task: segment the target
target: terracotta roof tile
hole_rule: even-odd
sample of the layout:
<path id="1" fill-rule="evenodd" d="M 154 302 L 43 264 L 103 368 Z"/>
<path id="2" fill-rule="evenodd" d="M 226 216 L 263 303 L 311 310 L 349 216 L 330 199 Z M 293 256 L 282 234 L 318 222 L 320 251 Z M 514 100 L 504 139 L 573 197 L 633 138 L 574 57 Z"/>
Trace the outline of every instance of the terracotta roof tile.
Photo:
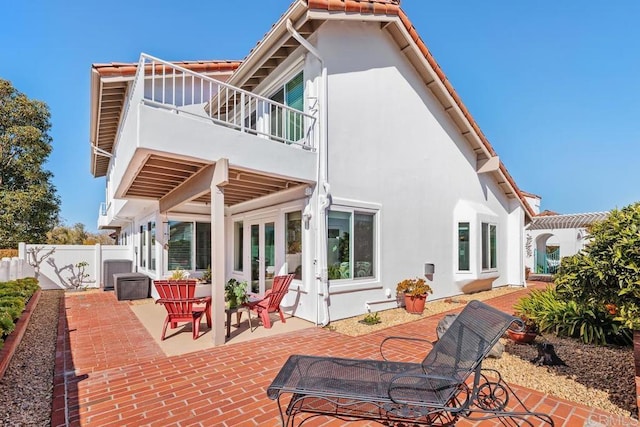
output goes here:
<path id="1" fill-rule="evenodd" d="M 400 11 L 400 0 L 309 0 L 308 5 L 309 9 L 336 11 L 342 11 L 352 13 L 372 14 L 393 15 L 398 15 Z"/>
<path id="2" fill-rule="evenodd" d="M 221 60 L 214 60 L 206 61 L 176 61 L 172 63 L 183 67 L 195 72 L 223 72 L 227 71 L 232 72 L 240 65 L 241 61 Z M 92 66 L 98 73 L 102 77 L 124 77 L 133 76 L 136 72 L 138 63 L 123 63 L 116 62 L 107 64 L 93 64 Z"/>

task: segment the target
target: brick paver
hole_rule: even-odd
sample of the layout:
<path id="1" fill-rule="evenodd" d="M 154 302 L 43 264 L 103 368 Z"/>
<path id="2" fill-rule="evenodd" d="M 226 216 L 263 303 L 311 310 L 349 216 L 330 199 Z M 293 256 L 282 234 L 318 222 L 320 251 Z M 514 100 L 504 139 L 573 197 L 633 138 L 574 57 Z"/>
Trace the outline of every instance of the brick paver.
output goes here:
<path id="1" fill-rule="evenodd" d="M 410 335 L 427 339 L 435 339 L 435 326 L 445 313 L 355 338 L 318 328 L 302 330 L 274 337 L 227 345 L 178 356 L 166 357 L 130 309 L 128 303 L 117 301 L 112 293 L 91 293 L 66 296 L 60 318 L 53 407 L 52 426 L 164 426 L 168 425 L 191 426 L 280 426 L 277 404 L 266 397 L 266 388 L 290 354 L 298 353 L 360 358 L 377 357 L 379 343 L 384 337 L 392 335 Z M 620 420 L 603 412 L 511 384 L 519 395 L 537 410 L 548 412 L 559 426 L 582 426 L 588 420 Z M 528 291 L 522 290 L 487 301 L 499 309 L 510 312 L 515 301 Z M 342 426 L 345 422 L 331 419 L 318 419 L 305 424 L 311 426 Z M 459 426 L 492 426 L 493 422 L 476 422 L 460 421 Z M 421 359 L 417 351 L 407 351 L 397 356 Z M 369 423 L 351 423 L 355 426 L 367 426 Z M 545 284 L 532 284 L 541 288 Z"/>

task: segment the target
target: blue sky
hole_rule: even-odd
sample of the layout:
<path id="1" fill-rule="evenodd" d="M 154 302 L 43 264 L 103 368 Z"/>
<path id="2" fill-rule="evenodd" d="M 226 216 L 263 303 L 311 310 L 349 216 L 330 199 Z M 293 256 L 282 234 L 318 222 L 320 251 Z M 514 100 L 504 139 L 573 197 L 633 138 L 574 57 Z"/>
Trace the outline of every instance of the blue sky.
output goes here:
<path id="1" fill-rule="evenodd" d="M 637 0 L 535 1 L 494 0 L 490 2 L 402 0 L 402 6 L 521 189 L 543 196 L 542 208 L 566 213 L 610 210 L 640 200 L 640 24 L 640 4 Z M 141 51 L 167 60 L 242 59 L 291 3 L 287 0 L 251 1 L 114 1 L 109 2 L 36 0 L 4 2 L 0 41 L 0 78 L 8 79 L 27 96 L 47 102 L 51 110 L 54 151 L 47 166 L 55 175 L 54 183 L 62 200 L 61 213 L 66 223 L 84 222 L 91 231 L 96 229 L 98 206 L 104 199 L 104 181 L 90 175 L 89 112 L 90 68 L 92 63 L 137 62 Z"/>

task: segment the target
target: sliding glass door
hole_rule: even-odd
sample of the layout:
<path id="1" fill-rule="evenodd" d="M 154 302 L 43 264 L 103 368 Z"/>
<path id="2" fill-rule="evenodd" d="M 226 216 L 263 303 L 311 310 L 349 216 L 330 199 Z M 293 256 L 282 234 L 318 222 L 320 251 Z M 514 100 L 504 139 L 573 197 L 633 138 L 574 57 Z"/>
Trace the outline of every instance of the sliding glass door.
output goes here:
<path id="1" fill-rule="evenodd" d="M 250 277 L 251 291 L 255 293 L 262 294 L 272 287 L 276 264 L 275 251 L 275 220 L 271 218 L 249 223 L 250 249 L 250 257 L 251 273 Z"/>

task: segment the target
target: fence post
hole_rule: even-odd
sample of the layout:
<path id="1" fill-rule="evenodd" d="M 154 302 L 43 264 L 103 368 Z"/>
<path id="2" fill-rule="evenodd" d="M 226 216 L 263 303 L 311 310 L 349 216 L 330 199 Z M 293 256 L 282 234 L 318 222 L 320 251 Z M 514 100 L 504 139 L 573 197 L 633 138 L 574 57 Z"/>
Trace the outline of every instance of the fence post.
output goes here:
<path id="1" fill-rule="evenodd" d="M 24 260 L 28 260 L 27 256 L 28 256 L 26 249 L 26 243 L 24 242 L 19 242 L 18 247 L 18 255 L 20 259 Z"/>
<path id="2" fill-rule="evenodd" d="M 0 282 L 5 282 L 9 281 L 9 276 L 10 262 L 8 258 L 3 258 L 0 262 Z"/>
<path id="3" fill-rule="evenodd" d="M 102 251 L 100 242 L 95 244 L 94 262 L 95 268 L 94 267 L 95 275 L 95 282 L 98 288 L 103 288 L 104 286 L 102 282 Z"/>

